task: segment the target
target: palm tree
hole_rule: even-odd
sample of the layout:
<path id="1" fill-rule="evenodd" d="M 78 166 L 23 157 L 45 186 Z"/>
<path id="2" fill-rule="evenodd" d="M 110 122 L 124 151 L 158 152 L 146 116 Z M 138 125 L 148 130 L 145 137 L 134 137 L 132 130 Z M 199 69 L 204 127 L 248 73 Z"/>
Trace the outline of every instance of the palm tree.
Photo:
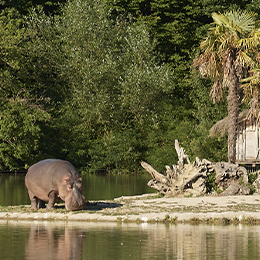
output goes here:
<path id="1" fill-rule="evenodd" d="M 235 163 L 236 157 L 237 120 L 238 120 L 240 96 L 239 97 L 240 80 L 246 76 L 248 71 L 256 66 L 258 58 L 258 50 L 260 39 L 259 21 L 255 21 L 255 14 L 239 10 L 235 11 L 229 11 L 223 14 L 212 13 L 212 17 L 214 21 L 214 27 L 209 29 L 207 38 L 201 42 L 200 47 L 202 52 L 200 56 L 194 60 L 194 66 L 198 67 L 200 72 L 202 75 L 213 79 L 214 81 L 210 94 L 214 102 L 220 100 L 225 88 L 228 89 L 228 117 L 229 121 L 228 134 L 228 159 L 230 163 Z"/>

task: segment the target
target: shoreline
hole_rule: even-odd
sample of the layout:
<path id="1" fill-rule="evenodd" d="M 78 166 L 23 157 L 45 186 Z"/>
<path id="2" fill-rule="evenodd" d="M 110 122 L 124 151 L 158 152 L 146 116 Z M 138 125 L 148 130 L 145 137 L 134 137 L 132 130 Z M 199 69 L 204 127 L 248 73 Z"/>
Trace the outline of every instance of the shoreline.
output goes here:
<path id="1" fill-rule="evenodd" d="M 43 209 L 36 211 L 31 211 L 29 205 L 2 207 L 0 213 L 0 220 L 29 220 L 60 221 L 95 222 L 117 222 L 158 223 L 196 223 L 233 224 L 260 224 L 260 194 L 251 195 L 221 196 L 185 197 L 169 197 L 155 198 L 156 194 L 145 194 L 138 196 L 123 196 L 114 200 L 96 201 L 90 201 L 85 209 L 80 211 L 70 212 L 66 211 L 63 205 L 58 205 L 54 211 L 47 211 Z"/>

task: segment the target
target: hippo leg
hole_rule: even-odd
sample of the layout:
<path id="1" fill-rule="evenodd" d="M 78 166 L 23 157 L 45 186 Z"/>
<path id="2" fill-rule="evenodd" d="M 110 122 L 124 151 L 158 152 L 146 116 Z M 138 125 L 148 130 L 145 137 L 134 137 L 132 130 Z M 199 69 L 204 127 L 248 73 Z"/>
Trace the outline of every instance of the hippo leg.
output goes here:
<path id="1" fill-rule="evenodd" d="M 29 196 L 31 203 L 31 209 L 33 210 L 37 210 L 37 199 L 34 194 L 30 191 L 28 191 Z"/>
<path id="2" fill-rule="evenodd" d="M 50 210 L 55 209 L 54 205 L 56 200 L 56 193 L 55 191 L 51 191 L 48 196 L 49 197 L 49 201 L 47 205 L 47 208 L 45 209 Z"/>
<path id="3" fill-rule="evenodd" d="M 39 199 L 38 206 L 39 210 L 41 208 L 46 208 L 45 203 L 44 201 Z"/>

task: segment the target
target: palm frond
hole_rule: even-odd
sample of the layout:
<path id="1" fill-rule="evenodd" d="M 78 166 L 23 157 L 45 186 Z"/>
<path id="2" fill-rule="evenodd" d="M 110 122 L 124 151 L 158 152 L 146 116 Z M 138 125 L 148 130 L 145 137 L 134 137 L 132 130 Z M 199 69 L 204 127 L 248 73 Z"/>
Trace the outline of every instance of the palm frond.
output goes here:
<path id="1" fill-rule="evenodd" d="M 257 50 L 260 44 L 260 33 L 253 30 L 248 36 L 249 37 L 245 37 L 238 40 L 237 45 L 240 49 L 243 49 L 248 50 L 246 49 L 253 50 L 253 49 Z"/>
<path id="2" fill-rule="evenodd" d="M 259 76 L 255 75 L 251 75 L 253 76 L 250 76 L 241 80 L 240 81 L 241 85 L 242 83 L 241 87 L 245 90 L 245 89 L 249 90 L 253 88 L 253 86 L 258 85 L 259 85 L 260 81 L 260 80 Z"/>
<path id="3" fill-rule="evenodd" d="M 215 36 L 211 34 L 211 35 L 208 36 L 205 40 L 201 42 L 200 46 L 201 50 L 205 51 L 206 52 L 211 51 L 214 47 L 214 43 L 215 45 L 216 38 Z"/>
<path id="4" fill-rule="evenodd" d="M 229 24 L 229 20 L 228 19 L 225 15 L 221 14 L 218 14 L 214 12 L 212 13 L 212 17 L 215 23 L 220 26 L 220 25 L 224 25 Z"/>
<path id="5" fill-rule="evenodd" d="M 258 98 L 259 94 L 257 89 L 254 90 L 256 90 L 254 96 L 258 96 L 256 97 L 254 97 L 250 100 L 249 105 L 249 110 L 247 118 L 252 121 L 255 120 L 256 120 L 258 124 L 259 123 L 260 117 L 259 104 L 259 100 Z"/>
<path id="6" fill-rule="evenodd" d="M 220 101 L 220 99 L 221 99 L 223 95 L 223 91 L 222 84 L 221 84 L 219 79 L 216 79 L 214 83 L 210 92 L 210 95 L 213 101 L 213 103 Z"/>
<path id="7" fill-rule="evenodd" d="M 233 10 L 235 11 L 230 11 L 223 14 L 212 13 L 212 17 L 215 23 L 219 26 L 223 25 L 225 27 L 229 29 L 232 33 L 237 32 L 241 34 L 249 33 L 250 32 L 255 29 L 255 21 L 254 16 L 255 18 L 255 13 L 251 13 L 239 10 Z"/>
<path id="8" fill-rule="evenodd" d="M 251 32 L 255 27 L 255 21 L 254 17 L 256 16 L 256 13 L 243 11 L 241 10 L 235 10 L 227 12 L 226 11 L 225 15 L 229 20 L 232 23 L 233 27 L 241 33 L 244 32 Z"/>
<path id="9" fill-rule="evenodd" d="M 202 54 L 201 54 L 198 58 L 194 60 L 193 65 L 199 69 L 200 73 L 203 77 L 208 77 L 214 79 L 219 76 L 219 74 L 217 66 L 217 59 L 218 59 L 215 52 L 206 52 Z"/>
<path id="10" fill-rule="evenodd" d="M 241 80 L 241 88 L 243 89 L 244 95 L 242 102 L 248 102 L 253 99 L 258 99 L 258 88 L 260 85 L 260 69 L 255 69 L 250 71 L 251 75 L 252 74 L 251 76 Z"/>
<path id="11" fill-rule="evenodd" d="M 238 52 L 237 60 L 234 62 L 237 63 L 241 64 L 241 66 L 246 67 L 253 68 L 255 65 L 256 64 L 254 60 L 248 55 L 247 54 L 247 53 L 243 51 L 239 51 L 241 52 Z"/>
<path id="12" fill-rule="evenodd" d="M 227 35 L 222 34 L 221 36 L 220 34 L 219 41 L 219 51 L 220 53 L 224 53 L 227 48 L 233 44 L 234 40 L 233 41 L 234 35 L 229 35 L 225 34 Z"/>

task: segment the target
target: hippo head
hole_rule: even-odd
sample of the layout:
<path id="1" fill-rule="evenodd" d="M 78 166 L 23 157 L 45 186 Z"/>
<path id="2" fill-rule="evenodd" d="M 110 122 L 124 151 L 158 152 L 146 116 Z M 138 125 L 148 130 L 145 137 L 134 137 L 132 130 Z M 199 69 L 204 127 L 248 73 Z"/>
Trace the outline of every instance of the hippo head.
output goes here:
<path id="1" fill-rule="evenodd" d="M 70 211 L 83 209 L 84 208 L 86 207 L 86 203 L 85 198 L 82 194 L 82 180 L 80 177 L 74 178 L 72 178 L 68 176 L 67 176 L 63 179 L 64 181 L 62 187 L 63 192 L 62 192 L 64 196 L 60 196 L 63 201 L 64 199 L 65 203 L 65 208 Z"/>

